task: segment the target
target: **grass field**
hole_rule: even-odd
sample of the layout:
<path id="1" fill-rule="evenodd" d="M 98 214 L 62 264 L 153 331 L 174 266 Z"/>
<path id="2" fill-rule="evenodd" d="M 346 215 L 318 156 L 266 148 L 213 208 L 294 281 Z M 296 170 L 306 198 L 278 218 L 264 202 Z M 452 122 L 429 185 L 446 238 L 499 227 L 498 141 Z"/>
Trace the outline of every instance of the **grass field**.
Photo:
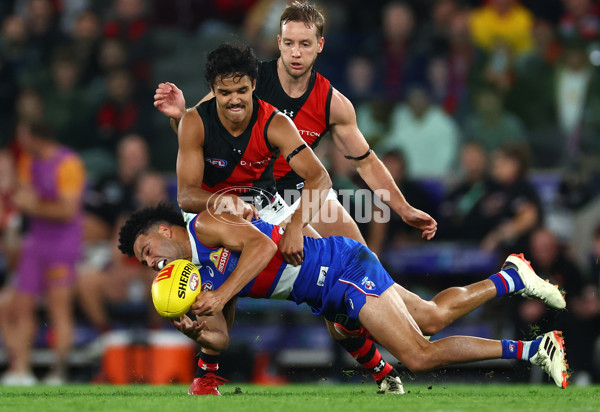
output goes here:
<path id="1" fill-rule="evenodd" d="M 75 411 L 79 412 L 90 411 L 155 411 L 178 412 L 186 411 L 229 412 L 254 412 L 277 411 L 291 412 L 376 411 L 428 411 L 474 411 L 478 412 L 513 411 L 600 411 L 600 386 L 572 387 L 563 390 L 551 385 L 458 385 L 450 384 L 437 386 L 410 385 L 409 391 L 405 396 L 377 395 L 372 385 L 290 385 L 275 387 L 268 387 L 243 384 L 229 384 L 222 387 L 222 397 L 186 395 L 187 387 L 179 385 L 163 386 L 132 385 L 128 386 L 86 385 L 75 385 L 60 387 L 48 387 L 16 388 L 0 387 L 0 411 Z"/>

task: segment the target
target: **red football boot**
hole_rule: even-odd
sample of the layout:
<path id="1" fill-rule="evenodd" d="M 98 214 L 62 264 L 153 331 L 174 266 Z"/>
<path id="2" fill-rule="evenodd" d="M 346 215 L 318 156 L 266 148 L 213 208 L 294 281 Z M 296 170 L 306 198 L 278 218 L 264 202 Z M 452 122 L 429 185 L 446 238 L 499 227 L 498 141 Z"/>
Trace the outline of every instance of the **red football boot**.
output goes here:
<path id="1" fill-rule="evenodd" d="M 226 382 L 230 382 L 226 379 L 218 376 L 213 373 L 208 373 L 203 376 L 194 379 L 188 391 L 188 395 L 212 395 L 221 396 L 218 386 Z"/>

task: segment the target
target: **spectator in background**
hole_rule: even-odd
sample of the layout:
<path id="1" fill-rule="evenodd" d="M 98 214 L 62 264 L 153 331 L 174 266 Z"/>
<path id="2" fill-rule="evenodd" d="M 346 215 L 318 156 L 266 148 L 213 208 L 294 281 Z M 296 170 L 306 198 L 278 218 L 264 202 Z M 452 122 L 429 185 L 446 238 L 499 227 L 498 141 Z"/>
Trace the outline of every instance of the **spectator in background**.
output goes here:
<path id="1" fill-rule="evenodd" d="M 529 237 L 533 230 L 539 226 L 544 218 L 539 197 L 535 189 L 528 181 L 529 153 L 525 146 L 504 146 L 492 153 L 492 183 L 488 188 L 484 197 L 478 204 L 478 211 L 482 216 L 482 223 L 485 235 L 481 243 L 482 249 L 489 251 L 501 249 L 501 254 L 509 245 L 511 250 L 527 250 Z"/>
<path id="2" fill-rule="evenodd" d="M 563 156 L 563 139 L 557 128 L 556 118 L 555 97 L 556 91 L 553 86 L 555 75 L 555 66 L 560 58 L 562 51 L 562 45 L 557 41 L 554 26 L 547 21 L 539 20 L 535 24 L 533 32 L 533 47 L 531 51 L 518 57 L 515 62 L 515 83 L 511 90 L 506 97 L 506 104 L 508 109 L 513 111 L 523 122 L 528 132 L 528 140 L 532 150 L 532 162 L 534 166 L 542 168 L 555 167 L 560 164 L 560 160 Z M 531 97 L 535 95 L 535 104 L 531 103 Z"/>
<path id="3" fill-rule="evenodd" d="M 107 89 L 108 75 L 115 71 L 128 68 L 128 58 L 127 51 L 123 43 L 115 39 L 103 39 L 99 45 L 98 53 L 95 57 L 94 65 L 96 68 L 96 72 L 93 76 L 88 85 L 87 92 L 89 102 L 93 106 L 100 105 L 103 100 L 107 98 Z"/>
<path id="4" fill-rule="evenodd" d="M 43 66 L 41 53 L 31 46 L 29 36 L 25 21 L 21 16 L 15 15 L 11 15 L 4 19 L 2 23 L 2 34 L 0 37 L 0 51 L 9 65 L 13 68 L 18 85 L 23 86 L 30 86 L 32 82 L 31 79 Z"/>
<path id="5" fill-rule="evenodd" d="M 152 44 L 149 30 L 150 24 L 146 16 L 146 2 L 143 0 L 113 0 L 113 18 L 108 20 L 104 26 L 104 37 L 107 39 L 117 39 L 125 44 L 132 74 L 138 79 L 147 82 L 151 81 Z"/>
<path id="6" fill-rule="evenodd" d="M 558 27 L 561 37 L 566 38 L 579 38 L 587 40 L 596 40 L 600 34 L 600 19 L 598 5 L 591 0 L 563 0 L 565 11 L 560 20 Z"/>
<path id="7" fill-rule="evenodd" d="M 466 142 L 462 147 L 460 155 L 461 175 L 460 180 L 454 184 L 439 207 L 440 227 L 439 231 L 440 239 L 445 239 L 472 242 L 479 242 L 483 237 L 481 219 L 485 219 L 479 212 L 477 207 L 486 194 L 487 189 L 490 185 L 490 180 L 488 167 L 489 159 L 485 149 L 479 142 Z"/>
<path id="8" fill-rule="evenodd" d="M 474 112 L 466 118 L 464 129 L 467 141 L 474 141 L 482 145 L 488 153 L 505 145 L 510 144 L 528 144 L 525 135 L 525 130 L 519 118 L 504 109 L 502 96 L 496 89 L 490 88 L 485 88 L 478 91 L 475 96 Z"/>
<path id="9" fill-rule="evenodd" d="M 31 349 L 37 333 L 36 311 L 40 296 L 46 298 L 46 308 L 54 336 L 53 345 L 55 356 L 52 369 L 45 379 L 46 384 L 63 384 L 67 378 L 67 360 L 73 340 L 73 287 L 75 280 L 75 264 L 80 257 L 82 237 L 82 222 L 81 199 L 85 184 L 85 170 L 82 162 L 74 152 L 60 145 L 54 140 L 49 127 L 43 124 L 20 124 L 18 130 L 18 142 L 23 147 L 24 155 L 20 160 L 19 171 L 20 186 L 13 199 L 17 210 L 29 218 L 29 228 L 24 243 L 15 279 L 15 293 L 10 304 L 10 316 L 14 321 L 11 332 L 18 343 L 10 367 L 3 377 L 4 384 L 23 385 L 34 384 L 36 380 L 31 369 Z"/>
<path id="10" fill-rule="evenodd" d="M 470 19 L 471 36 L 475 44 L 479 47 L 488 52 L 492 52 L 498 43 L 504 43 L 511 52 L 517 54 L 528 51 L 532 45 L 532 39 L 533 17 L 529 11 L 516 0 L 490 0 L 472 12 Z"/>
<path id="11" fill-rule="evenodd" d="M 448 50 L 446 54 L 447 74 L 447 88 L 443 106 L 447 113 L 452 114 L 459 122 L 463 120 L 470 108 L 469 99 L 469 88 L 472 88 L 475 81 L 481 74 L 485 61 L 483 53 L 474 46 L 470 38 L 469 27 L 468 12 L 463 10 L 454 14 L 449 30 L 448 45 Z"/>
<path id="12" fill-rule="evenodd" d="M 56 138 L 60 143 L 78 151 L 89 148 L 93 141 L 90 131 L 91 121 L 91 111 L 84 96 L 84 91 L 79 85 L 79 80 L 81 68 L 78 64 L 78 60 L 71 53 L 68 49 L 61 49 L 56 51 L 50 70 L 51 81 L 41 89 L 44 102 L 44 112 L 45 118 L 52 127 Z"/>
<path id="13" fill-rule="evenodd" d="M 80 69 L 80 79 L 82 85 L 88 85 L 98 72 L 98 66 L 96 60 L 99 52 L 100 40 L 100 19 L 93 11 L 85 10 L 76 16 L 71 38 L 67 46 L 76 58 Z"/>
<path id="14" fill-rule="evenodd" d="M 407 90 L 407 85 L 424 82 L 426 62 L 423 48 L 414 37 L 415 33 L 414 27 L 415 23 L 413 12 L 408 4 L 400 1 L 391 1 L 382 8 L 382 25 L 381 32 L 367 39 L 362 48 L 362 52 L 376 62 L 378 77 L 382 79 L 384 93 L 388 99 L 401 99 L 405 97 Z"/>
<path id="15" fill-rule="evenodd" d="M 379 256 L 383 256 L 382 252 L 386 249 L 401 249 L 404 244 L 418 242 L 422 241 L 421 236 L 409 228 L 396 213 L 391 213 L 388 221 L 383 222 L 378 219 L 371 218 L 368 227 L 368 231 L 367 244 L 372 251 Z M 390 173 L 395 182 L 409 202 L 416 207 L 422 210 L 428 210 L 433 215 L 436 210 L 431 199 L 425 191 L 416 182 L 411 179 L 407 173 L 407 167 L 406 160 L 402 152 L 398 150 L 393 150 L 383 154 L 382 161 Z M 382 212 L 374 206 L 373 214 Z"/>
<path id="16" fill-rule="evenodd" d="M 141 204 L 135 199 L 140 179 L 149 167 L 149 149 L 145 140 L 140 135 L 127 135 L 120 141 L 117 150 L 117 173 L 103 176 L 86 191 L 84 197 L 84 230 L 85 252 L 84 259 L 78 267 L 78 295 L 82 309 L 94 327 L 102 333 L 111 328 L 109 316 L 104 305 L 105 300 L 125 301 L 127 288 L 122 285 L 128 284 L 130 275 L 138 270 L 135 266 L 125 264 L 127 260 L 116 252 L 115 245 L 118 229 L 125 217 Z M 159 181 L 155 181 L 156 187 L 151 189 L 158 190 L 164 185 Z"/>
<path id="17" fill-rule="evenodd" d="M 366 57 L 358 55 L 358 56 L 351 57 L 346 67 L 346 95 L 351 102 L 353 102 L 355 108 L 358 126 L 367 141 L 372 146 L 376 146 L 388 132 L 391 111 L 393 106 L 390 102 L 382 98 L 381 86 L 376 76 L 376 69 L 372 61 Z"/>
<path id="18" fill-rule="evenodd" d="M 142 132 L 145 136 L 149 136 L 145 132 L 150 126 L 147 121 L 149 115 L 139 102 L 137 98 L 138 89 L 135 81 L 131 74 L 125 69 L 117 69 L 108 74 L 107 81 L 107 96 L 96 112 L 96 122 L 98 137 L 98 141 L 97 145 L 102 147 L 110 152 L 114 151 L 120 138 L 125 134 Z"/>
<path id="19" fill-rule="evenodd" d="M 401 104 L 394 107 L 391 117 L 389 134 L 381 144 L 383 152 L 394 148 L 400 150 L 405 154 L 408 166 L 408 174 L 414 178 L 432 177 L 439 178 L 446 177 L 457 160 L 458 149 L 460 142 L 460 131 L 456 122 L 439 107 L 431 103 L 427 90 L 423 87 L 414 86 L 408 94 L 407 104 Z"/>
<path id="20" fill-rule="evenodd" d="M 28 0 L 24 15 L 25 22 L 29 35 L 29 47 L 33 48 L 41 57 L 43 63 L 46 65 L 50 64 L 53 52 L 57 46 L 67 40 L 60 29 L 58 19 L 51 0 Z"/>
<path id="21" fill-rule="evenodd" d="M 136 204 L 140 207 L 156 206 L 159 202 L 171 201 L 168 189 L 168 179 L 164 174 L 157 171 L 146 170 L 139 176 L 135 191 Z"/>
<path id="22" fill-rule="evenodd" d="M 431 6 L 428 18 L 419 32 L 418 37 L 424 41 L 428 46 L 428 55 L 439 55 L 445 53 L 448 47 L 448 40 L 451 35 L 452 27 L 455 16 L 460 12 L 457 0 L 435 0 Z"/>
<path id="23" fill-rule="evenodd" d="M 597 111 L 600 107 L 600 79 L 597 72 L 590 64 L 585 43 L 578 41 L 566 42 L 562 63 L 556 66 L 554 82 L 556 101 L 556 110 L 559 128 L 566 138 L 566 151 L 571 161 L 577 161 L 579 156 L 583 154 L 593 154 L 597 156 L 600 154 L 600 144 L 597 138 L 597 134 L 600 129 L 600 124 L 598 120 Z"/>

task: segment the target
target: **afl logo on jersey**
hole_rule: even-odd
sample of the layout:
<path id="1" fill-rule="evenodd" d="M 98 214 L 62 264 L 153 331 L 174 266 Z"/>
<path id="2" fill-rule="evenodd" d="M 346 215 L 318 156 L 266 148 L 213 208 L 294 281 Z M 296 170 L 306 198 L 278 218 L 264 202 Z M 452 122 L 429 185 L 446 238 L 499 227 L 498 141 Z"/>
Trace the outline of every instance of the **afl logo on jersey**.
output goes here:
<path id="1" fill-rule="evenodd" d="M 213 166 L 217 168 L 222 168 L 226 167 L 227 163 L 227 161 L 223 159 L 211 158 L 208 157 L 204 160 Z"/>
<path id="2" fill-rule="evenodd" d="M 209 291 L 213 290 L 213 286 L 212 282 L 208 281 L 208 282 L 202 284 L 201 290 L 202 292 Z"/>

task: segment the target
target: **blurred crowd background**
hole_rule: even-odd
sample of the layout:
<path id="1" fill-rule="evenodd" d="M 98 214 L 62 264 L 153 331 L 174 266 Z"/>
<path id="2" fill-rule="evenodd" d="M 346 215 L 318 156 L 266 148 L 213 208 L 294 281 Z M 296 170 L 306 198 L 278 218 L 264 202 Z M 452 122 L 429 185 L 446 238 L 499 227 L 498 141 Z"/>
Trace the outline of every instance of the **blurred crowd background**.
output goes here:
<path id="1" fill-rule="evenodd" d="M 370 245 L 396 280 L 428 298 L 444 287 L 472 282 L 497 271 L 508 252 L 525 252 L 536 271 L 567 291 L 567 312 L 547 311 L 541 303 L 517 298 L 498 299 L 449 328 L 447 334 L 463 333 L 491 337 L 529 338 L 541 329 L 563 328 L 576 384 L 600 382 L 600 264 L 600 0 L 430 0 L 394 1 L 322 0 L 316 3 L 326 13 L 325 47 L 315 67 L 354 103 L 360 130 L 389 169 L 410 203 L 430 213 L 439 221 L 439 234 L 428 243 L 395 215 L 386 223 L 374 223 L 366 213 L 365 197 L 353 196 L 349 205 Z M 21 244 L 30 229 L 27 207 L 13 197 L 20 191 L 18 166 L 29 153 L 22 137 L 33 133 L 31 124 L 45 124 L 47 135 L 76 153 L 85 168 L 86 184 L 82 192 L 84 237 L 73 249 L 82 249 L 73 294 L 65 301 L 75 326 L 71 342 L 56 349 L 56 332 L 47 322 L 53 307 L 43 295 L 35 303 L 36 320 L 30 367 L 40 379 L 44 368 L 63 356 L 70 381 L 113 381 L 106 369 L 106 346 L 94 352 L 94 344 L 114 331 L 130 333 L 125 341 L 149 344 L 145 331 L 169 330 L 170 325 L 155 314 L 149 299 L 149 286 L 154 274 L 116 251 L 115 241 L 119 226 L 132 210 L 164 200 L 176 201 L 174 170 L 178 143 L 167 119 L 153 107 L 153 92 L 158 82 L 171 81 L 183 90 L 190 107 L 209 91 L 203 77 L 205 53 L 226 40 L 251 43 L 260 59 L 276 59 L 280 15 L 286 0 L 3 0 L 0 4 L 0 277 L 2 284 L 0 320 L 2 368 L 9 368 L 11 352 L 7 341 L 21 310 L 11 282 L 23 256 Z M 285 371 L 307 369 L 313 378 L 333 375 L 314 371 L 353 366 L 336 349 L 320 320 L 311 318 L 310 311 L 282 302 L 241 301 L 228 355 L 232 365 L 223 362 L 224 376 L 261 382 L 276 382 Z M 366 189 L 352 167 L 325 137 L 317 153 L 330 172 L 336 189 Z M 499 368 L 505 379 L 541 379 L 528 373 L 514 374 Z"/>

